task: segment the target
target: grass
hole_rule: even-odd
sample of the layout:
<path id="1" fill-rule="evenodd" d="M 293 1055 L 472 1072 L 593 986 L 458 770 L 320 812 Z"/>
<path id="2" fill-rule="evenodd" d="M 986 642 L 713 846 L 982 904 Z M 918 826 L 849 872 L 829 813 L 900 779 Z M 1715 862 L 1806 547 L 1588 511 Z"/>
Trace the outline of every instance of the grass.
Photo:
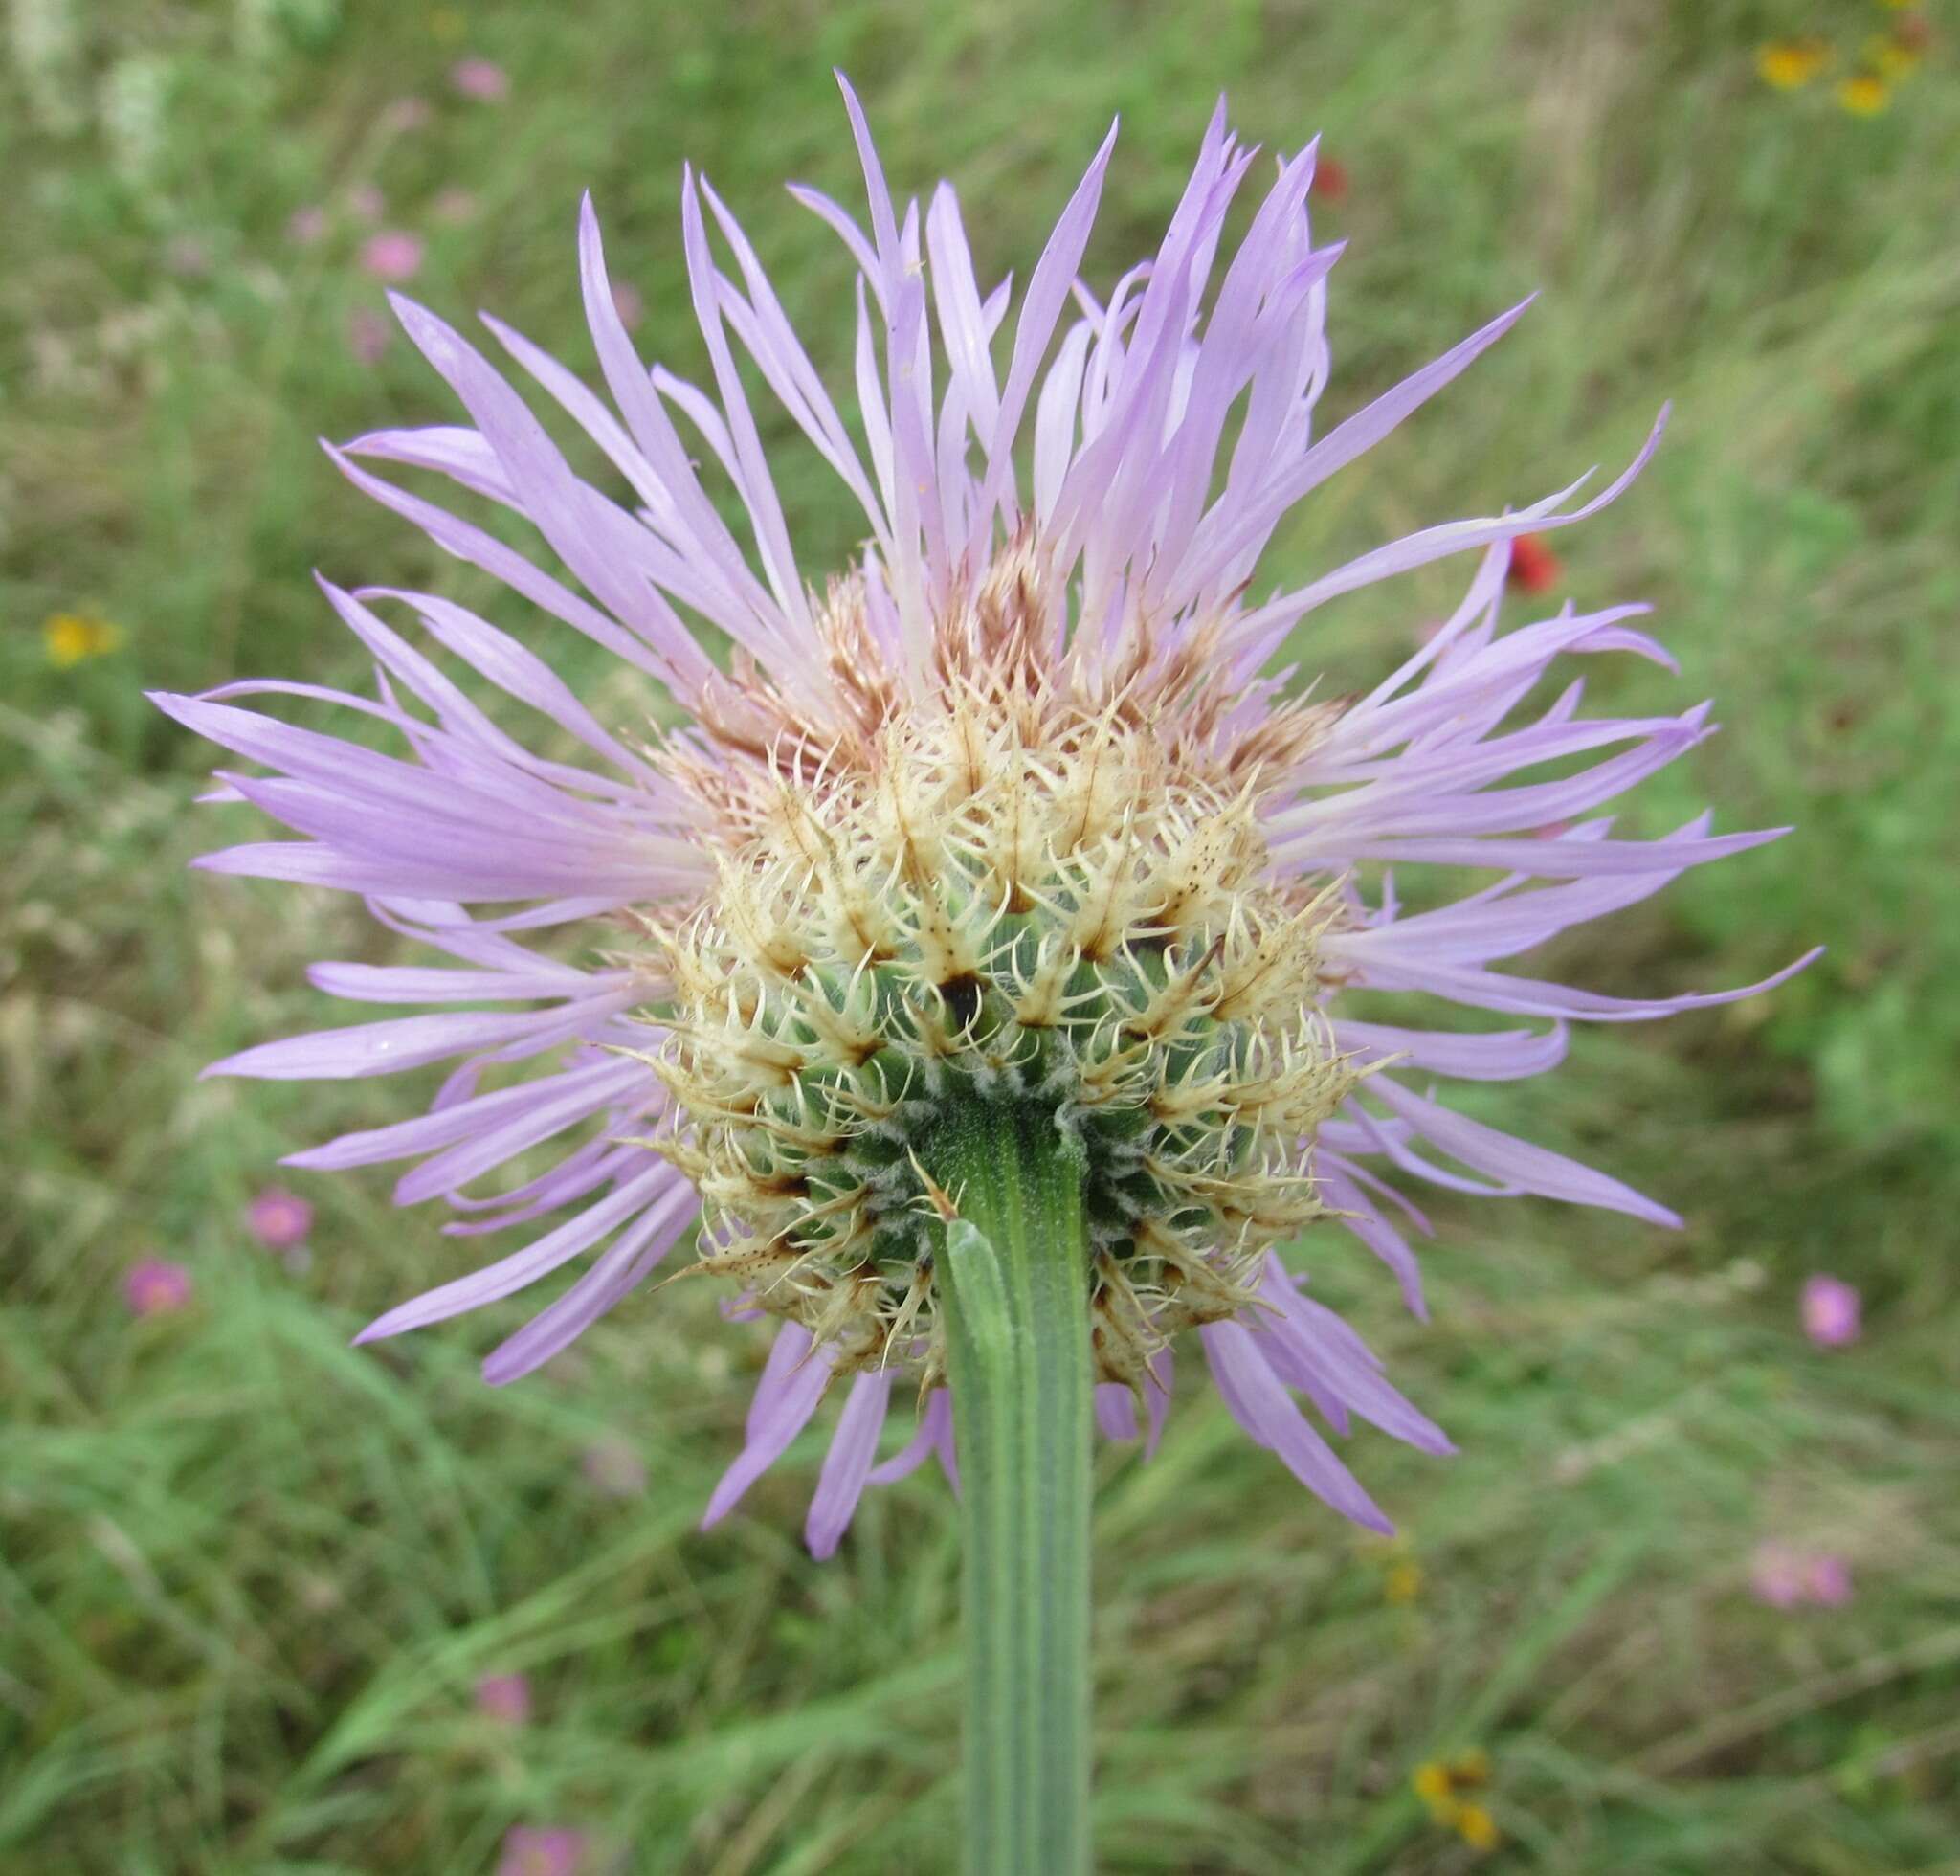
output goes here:
<path id="1" fill-rule="evenodd" d="M 574 1824 L 636 1871 L 937 1870 L 956 1817 L 955 1514 L 935 1482 L 874 1496 L 838 1561 L 813 1567 L 797 1543 L 813 1438 L 711 1536 L 692 1525 L 735 1440 L 760 1346 L 686 1289 L 634 1301 L 532 1382 L 492 1393 L 474 1370 L 517 1306 L 374 1351 L 346 1347 L 360 1322 L 459 1262 L 428 1216 L 390 1211 L 384 1178 L 316 1179 L 315 1264 L 297 1277 L 247 1240 L 238 1214 L 282 1150 L 410 1110 L 412 1089 L 196 1083 L 209 1058 L 329 1018 L 301 975 L 310 957 L 383 955 L 376 933 L 333 898 L 186 875 L 220 823 L 185 809 L 206 757 L 138 695 L 255 673 L 359 678 L 305 570 L 487 596 L 479 582 L 339 483 L 311 438 L 447 417 L 440 389 L 399 340 L 370 368 L 349 352 L 347 320 L 375 302 L 342 226 L 315 248 L 286 238 L 292 212 L 371 184 L 431 247 L 415 292 L 453 317 L 486 304 L 581 365 L 571 217 L 591 186 L 618 269 L 645 297 L 642 348 L 695 369 L 674 207 L 681 156 L 700 160 L 745 218 L 821 360 L 848 369 L 847 276 L 833 242 L 776 188 L 790 174 L 850 194 L 849 148 L 826 68 L 851 69 L 904 186 L 956 174 L 980 253 L 1020 274 L 1109 115 L 1125 123 L 1091 266 L 1103 280 L 1154 237 L 1218 88 L 1248 135 L 1288 148 L 1318 128 L 1351 175 L 1331 322 L 1343 411 L 1537 284 L 1546 294 L 1520 330 L 1404 433 L 1320 495 L 1275 545 L 1275 581 L 1406 527 L 1538 496 L 1592 460 L 1624 461 L 1665 396 L 1678 410 L 1663 454 L 1618 506 L 1558 543 L 1582 600 L 1648 596 L 1685 673 L 1598 672 L 1613 704 L 1658 710 L 1714 694 L 1731 726 L 1632 806 L 1648 833 L 1716 802 L 1724 826 L 1796 822 L 1795 838 L 1699 875 L 1543 965 L 1622 994 L 1748 981 L 1819 939 L 1827 960 L 1766 1002 L 1584 1038 L 1555 1079 L 1476 1092 L 1475 1110 L 1608 1166 L 1687 1214 L 1678 1237 L 1543 1204 L 1438 1204 L 1430 1327 L 1409 1323 L 1361 1258 L 1332 1259 L 1325 1284 L 1463 1449 L 1445 1465 L 1364 1436 L 1356 1463 L 1406 1532 L 1399 1552 L 1359 1544 L 1191 1387 L 1154 1464 L 1105 1453 L 1098 1506 L 1099 1842 L 1110 1871 L 1453 1871 L 1479 1861 L 1410 1792 L 1419 1764 L 1472 1746 L 1490 1753 L 1495 1869 L 1875 1875 L 1955 1867 L 1960 1617 L 1955 1237 L 1960 867 L 1947 789 L 1959 748 L 1959 96 L 1947 48 L 1873 121 L 1755 81 L 1757 41 L 1819 24 L 1849 47 L 1888 19 L 1877 7 L 1463 0 L 1445 6 L 973 6 L 949 18 L 882 1 L 579 9 L 80 4 L 20 6 L 0 114 L 0 1077 L 11 1173 L 0 1235 L 0 1865 L 25 1869 L 263 1876 L 488 1869 L 512 1823 Z M 1448 592 L 1440 576 L 1331 607 L 1298 651 L 1343 686 L 1379 674 Z M 1843 1552 L 1858 1592 L 1842 1611 L 1774 1612 L 1747 1594 L 1748 1556 L 1768 1537 Z M 1795 1287 L 1822 1268 L 1864 1290 L 1864 1341 L 1824 1353 L 1796 1332 Z M 843 506 L 793 451 L 784 479 L 808 566 L 851 546 Z M 190 1266 L 194 1308 L 135 1322 L 118 1284 L 148 1251 Z M 123 627 L 121 651 L 54 669 L 40 621 L 84 610 Z M 517 1732 L 473 1711 L 478 1675 L 526 1672 L 536 1714 Z M 468 104 L 442 78 L 465 50 L 507 65 L 509 102 Z M 644 1493 L 597 1487 L 586 1456 L 608 1441 L 645 1466 Z M 635 700 L 574 652 L 569 674 L 622 717 Z M 387 130 L 388 100 L 412 90 L 434 107 L 421 129 Z M 473 219 L 435 218 L 445 186 L 475 193 Z"/>

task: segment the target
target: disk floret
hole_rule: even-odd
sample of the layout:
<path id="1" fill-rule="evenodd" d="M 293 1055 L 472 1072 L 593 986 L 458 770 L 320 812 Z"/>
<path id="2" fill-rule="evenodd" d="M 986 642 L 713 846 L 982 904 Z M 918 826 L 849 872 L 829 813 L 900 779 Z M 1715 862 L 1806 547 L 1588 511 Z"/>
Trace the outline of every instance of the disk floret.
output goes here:
<path id="1" fill-rule="evenodd" d="M 718 887 L 691 913 L 654 926 L 675 1001 L 647 1014 L 667 1035 L 650 1058 L 675 1099 L 675 1127 L 656 1143 L 702 1191 L 707 1217 L 701 1269 L 741 1279 L 758 1307 L 805 1324 L 842 1374 L 903 1361 L 936 1382 L 946 1365 L 932 1281 L 947 1133 L 975 1103 L 1012 1103 L 1057 1129 L 1082 1169 L 1098 1377 L 1140 1387 L 1147 1361 L 1170 1333 L 1253 1306 L 1259 1258 L 1322 1212 L 1307 1163 L 1312 1134 L 1357 1080 L 1317 1014 L 1317 944 L 1331 904 L 1271 885 L 1255 789 L 1177 771 L 1149 734 L 1109 711 L 1065 725 L 976 689 L 882 729 L 873 762 L 777 785 L 759 830 L 720 863 Z"/>

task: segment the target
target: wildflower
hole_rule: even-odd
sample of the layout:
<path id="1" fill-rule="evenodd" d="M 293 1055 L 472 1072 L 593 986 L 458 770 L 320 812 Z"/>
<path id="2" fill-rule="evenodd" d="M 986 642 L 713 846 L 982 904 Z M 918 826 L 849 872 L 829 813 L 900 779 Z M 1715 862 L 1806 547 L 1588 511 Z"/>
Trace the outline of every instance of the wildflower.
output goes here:
<path id="1" fill-rule="evenodd" d="M 1408 1606 L 1418 1599 L 1425 1579 L 1419 1564 L 1405 1560 L 1392 1565 L 1385 1574 L 1383 1584 L 1384 1599 L 1392 1605 Z"/>
<path id="2" fill-rule="evenodd" d="M 1806 1566 L 1804 1579 L 1806 1596 L 1813 1604 L 1823 1607 L 1842 1607 L 1851 1600 L 1853 1591 L 1849 1563 L 1843 1556 L 1833 1553 L 1812 1555 Z"/>
<path id="3" fill-rule="evenodd" d="M 1788 1610 L 1802 1604 L 1834 1608 L 1847 1605 L 1853 1594 L 1849 1561 L 1836 1552 L 1808 1552 L 1780 1542 L 1766 1542 L 1758 1547 L 1750 1561 L 1749 1587 L 1756 1599 L 1773 1608 Z"/>
<path id="4" fill-rule="evenodd" d="M 1420 1764 L 1412 1775 L 1411 1786 L 1435 1824 L 1453 1830 L 1470 1846 L 1482 1852 L 1495 1847 L 1501 1837 L 1489 1809 L 1461 1796 L 1486 1783 L 1491 1770 L 1488 1755 L 1480 1749 L 1470 1749 L 1448 1761 L 1431 1760 Z"/>
<path id="5" fill-rule="evenodd" d="M 460 95 L 479 101 L 501 102 L 508 96 L 510 79 L 503 68 L 487 58 L 472 56 L 460 60 L 453 67 L 450 76 L 453 86 Z"/>
<path id="6" fill-rule="evenodd" d="M 1346 166 L 1333 158 L 1320 157 L 1310 186 L 1309 194 L 1330 204 L 1337 203 L 1345 198 L 1348 191 L 1349 178 Z"/>
<path id="7" fill-rule="evenodd" d="M 122 644 L 124 636 L 121 626 L 90 614 L 56 613 L 43 621 L 42 636 L 47 661 L 58 669 L 67 669 L 85 661 L 112 654 Z"/>
<path id="8" fill-rule="evenodd" d="M 1818 1348 L 1838 1348 L 1858 1340 L 1861 1330 L 1860 1293 L 1853 1286 L 1828 1275 L 1814 1275 L 1807 1279 L 1801 1292 L 1801 1317 L 1805 1334 Z"/>
<path id="9" fill-rule="evenodd" d="M 1923 46 L 1902 33 L 1873 35 L 1864 45 L 1862 56 L 1865 64 L 1879 78 L 1896 82 L 1911 77 L 1923 58 Z"/>
<path id="10" fill-rule="evenodd" d="M 359 363 L 371 366 L 378 363 L 391 343 L 392 327 L 387 320 L 370 307 L 357 307 L 348 316 L 346 336 L 349 350 Z"/>
<path id="11" fill-rule="evenodd" d="M 468 1236 L 577 1208 L 522 1250 L 386 1312 L 361 1339 L 389 1337 L 507 1297 L 611 1240 L 577 1279 L 486 1359 L 491 1383 L 527 1375 L 644 1284 L 702 1213 L 699 1270 L 734 1280 L 739 1317 L 776 1320 L 741 1453 L 708 1504 L 712 1523 L 791 1445 L 834 1385 L 842 1401 L 805 1531 L 818 1555 L 835 1548 L 864 1487 L 954 1457 L 945 1327 L 935 1282 L 937 1127 L 947 1114 L 1002 1114 L 1080 1168 L 1099 1426 L 1113 1439 L 1163 1424 L 1176 1335 L 1192 1329 L 1231 1413 L 1312 1491 L 1371 1529 L 1388 1523 L 1296 1399 L 1343 1435 L 1356 1417 L 1430 1454 L 1452 1448 L 1276 1248 L 1349 1231 L 1424 1307 L 1400 1217 L 1427 1229 L 1391 1173 L 1480 1194 L 1535 1194 L 1672 1225 L 1674 1214 L 1604 1173 L 1453 1112 L 1424 1083 L 1536 1076 L 1560 1061 L 1570 1021 L 1638 1021 L 1750 994 L 1621 999 L 1487 968 L 1773 834 L 1711 835 L 1707 815 L 1642 843 L 1594 811 L 1711 733 L 1704 705 L 1654 719 L 1579 718 L 1575 687 L 1523 722 L 1512 715 L 1556 658 L 1627 652 L 1673 667 L 1628 606 L 1498 622 L 1515 543 L 1577 522 L 1618 495 L 1649 454 L 1582 507 L 1574 485 L 1507 514 L 1437 525 L 1258 602 L 1247 598 L 1263 545 L 1290 507 L 1456 377 L 1523 314 L 1517 306 L 1340 425 L 1317 432 L 1330 246 L 1313 247 L 1305 209 L 1313 151 L 1284 162 L 1209 304 L 1205 291 L 1230 202 L 1254 164 L 1215 115 L 1160 252 L 1100 299 L 1076 282 L 1112 145 L 1098 153 L 1031 273 L 1010 342 L 1008 284 L 982 291 L 952 189 L 899 209 L 849 90 L 871 221 L 801 189 L 864 275 L 856 385 L 869 456 L 858 449 L 728 207 L 690 170 L 682 188 L 683 249 L 713 385 L 643 365 L 625 330 L 589 203 L 578 240 L 586 313 L 617 414 L 528 340 L 493 319 L 489 333 L 633 486 L 630 507 L 578 478 L 515 389 L 456 328 L 397 296 L 402 325 L 469 412 L 470 426 L 378 431 L 330 454 L 356 485 L 628 666 L 687 716 L 660 739 L 596 716 L 531 645 L 439 595 L 322 586 L 386 676 L 378 697 L 328 696 L 405 742 L 393 755 L 243 707 L 252 682 L 161 706 L 267 773 L 223 770 L 231 789 L 303 838 L 227 849 L 205 865 L 360 892 L 389 930 L 449 954 L 447 965 L 322 964 L 318 987 L 356 1001 L 442 1008 L 254 1047 L 207 1072 L 284 1079 L 366 1077 L 462 1058 L 429 1113 L 295 1153 L 290 1163 L 337 1169 L 412 1159 L 396 1199 L 448 1198 Z M 1289 692 L 1265 672 L 1301 621 L 1336 595 L 1459 552 L 1478 560 L 1457 613 L 1378 685 L 1350 695 Z M 821 593 L 807 583 L 749 404 L 738 346 L 866 513 L 869 545 Z M 586 594 L 374 463 L 430 470 L 534 526 Z M 1413 993 L 1543 1023 L 1472 1034 L 1356 1017 L 1350 991 Z M 581 748 L 577 764 L 532 755 L 437 660 L 464 664 Z M 1388 868 L 1495 870 L 1498 882 L 1404 913 Z M 923 1399 L 910 1443 L 875 1463 L 893 1387 L 904 1371 Z M 482 1189 L 495 1171 L 554 1140 L 563 1157 L 505 1191 Z M 733 641 L 729 672 L 710 660 L 689 617 Z M 1562 778 L 1497 786 L 1550 763 Z"/>
<path id="12" fill-rule="evenodd" d="M 1758 50 L 1756 63 L 1759 76 L 1773 88 L 1788 90 L 1805 86 L 1830 67 L 1833 56 L 1829 42 L 1815 37 L 1770 41 Z"/>
<path id="13" fill-rule="evenodd" d="M 497 1867 L 497 1876 L 578 1876 L 586 1866 L 590 1840 L 585 1833 L 570 1829 L 515 1826 L 506 1834 Z"/>
<path id="14" fill-rule="evenodd" d="M 391 230 L 376 234 L 365 243 L 361 252 L 361 263 L 365 271 L 379 280 L 392 282 L 408 279 L 419 271 L 424 256 L 424 243 L 418 235 L 403 231 Z"/>
<path id="15" fill-rule="evenodd" d="M 531 1708 L 530 1686 L 527 1678 L 521 1674 L 482 1676 L 476 1684 L 475 1698 L 478 1711 L 485 1717 L 507 1725 L 522 1726 L 529 1720 Z"/>
<path id="16" fill-rule="evenodd" d="M 152 1258 L 140 1261 L 125 1274 L 123 1289 L 125 1303 L 132 1314 L 143 1317 L 177 1312 L 187 1307 L 192 1297 L 192 1284 L 189 1271 L 181 1264 Z"/>
<path id="17" fill-rule="evenodd" d="M 1519 536 L 1513 543 L 1507 579 L 1512 588 L 1527 593 L 1540 593 L 1552 588 L 1562 576 L 1562 562 L 1538 535 L 1526 533 Z"/>
<path id="18" fill-rule="evenodd" d="M 1869 73 L 1861 73 L 1847 78 L 1838 84 L 1836 95 L 1839 106 L 1849 114 L 1865 117 L 1881 114 L 1890 106 L 1890 91 L 1883 78 Z"/>
<path id="19" fill-rule="evenodd" d="M 271 1186 L 256 1195 L 246 1208 L 246 1228 L 266 1249 L 287 1251 L 302 1243 L 310 1233 L 314 1213 L 311 1203 L 279 1186 Z"/>
<path id="20" fill-rule="evenodd" d="M 306 205 L 295 211 L 286 223 L 286 234 L 296 245 L 308 246 L 316 244 L 325 236 L 329 227 L 329 218 L 326 209 L 320 205 Z"/>

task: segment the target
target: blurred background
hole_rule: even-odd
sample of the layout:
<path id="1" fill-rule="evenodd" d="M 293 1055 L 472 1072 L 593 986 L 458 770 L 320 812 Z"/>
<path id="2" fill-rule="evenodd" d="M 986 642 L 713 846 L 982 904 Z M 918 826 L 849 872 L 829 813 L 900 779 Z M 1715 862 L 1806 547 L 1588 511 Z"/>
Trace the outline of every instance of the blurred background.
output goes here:
<path id="1" fill-rule="evenodd" d="M 1749 982 L 1820 940 L 1829 956 L 1773 996 L 1654 1026 L 1584 1032 L 1558 1076 L 1467 1091 L 1465 1107 L 1655 1191 L 1688 1217 L 1679 1236 L 1542 1202 L 1435 1198 L 1427 1328 L 1346 1240 L 1319 1279 L 1463 1450 L 1442 1464 L 1363 1431 L 1350 1456 L 1404 1533 L 1364 1542 L 1239 1436 L 1203 1384 L 1186 1389 L 1155 1463 L 1107 1449 L 1098 1508 L 1099 1838 L 1111 1871 L 1927 1872 L 1960 1868 L 1960 885 L 1952 777 L 1960 742 L 1960 23 L 1945 6 L 1668 0 L 907 6 L 893 0 L 369 6 L 349 0 L 11 0 L 0 110 L 0 1073 L 9 1166 L 0 1251 L 0 1869 L 47 1872 L 903 1871 L 944 1868 L 957 1796 L 954 1516 L 936 1476 L 869 1498 L 838 1560 L 813 1567 L 798 1542 L 821 1426 L 711 1535 L 693 1527 L 738 1434 L 765 1341 L 689 1285 L 630 1303 L 536 1378 L 494 1393 L 474 1363 L 531 1306 L 516 1302 L 378 1350 L 346 1346 L 363 1321 L 476 1258 L 372 1175 L 279 1175 L 281 1152 L 416 1110 L 419 1087 L 196 1082 L 201 1063 L 250 1042 L 353 1017 L 305 987 L 307 960 L 391 954 L 358 907 L 331 895 L 186 873 L 192 853 L 247 835 L 245 810 L 189 808 L 210 755 L 140 697 L 259 673 L 361 686 L 362 661 L 308 575 L 446 591 L 520 623 L 481 580 L 344 485 L 313 439 L 456 417 L 382 307 L 392 281 L 457 320 L 484 305 L 590 373 L 575 296 L 575 205 L 590 187 L 640 349 L 691 376 L 703 367 L 679 257 L 678 168 L 692 157 L 745 220 L 816 359 L 849 383 L 848 261 L 783 180 L 859 199 L 833 63 L 860 86 L 897 189 L 956 177 L 985 279 L 1026 269 L 1113 113 L 1125 123 L 1087 273 L 1100 289 L 1157 238 L 1221 88 L 1243 135 L 1286 151 L 1324 132 L 1316 226 L 1352 243 L 1332 282 L 1330 414 L 1344 414 L 1536 285 L 1544 298 L 1499 349 L 1290 522 L 1266 565 L 1275 585 L 1412 527 L 1526 501 L 1633 452 L 1664 397 L 1677 413 L 1661 455 L 1619 504 L 1556 541 L 1548 598 L 1649 598 L 1684 675 L 1596 660 L 1597 702 L 1638 713 L 1715 696 L 1726 730 L 1633 798 L 1629 825 L 1657 834 L 1713 803 L 1719 825 L 1798 828 L 1519 967 L 1628 995 Z M 1338 690 L 1382 676 L 1456 594 L 1457 563 L 1318 613 L 1295 651 Z M 801 450 L 780 469 L 806 567 L 854 545 L 848 505 Z M 562 632 L 550 653 L 614 722 L 645 701 Z"/>

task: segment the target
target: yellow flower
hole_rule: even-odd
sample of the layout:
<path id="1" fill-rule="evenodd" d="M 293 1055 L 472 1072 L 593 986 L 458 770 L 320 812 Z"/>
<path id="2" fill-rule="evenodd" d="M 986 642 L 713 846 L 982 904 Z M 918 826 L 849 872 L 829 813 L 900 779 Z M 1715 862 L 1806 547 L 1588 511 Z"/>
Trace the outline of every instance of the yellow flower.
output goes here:
<path id="1" fill-rule="evenodd" d="M 1439 1761 L 1428 1761 L 1418 1766 L 1411 1777 L 1412 1790 L 1439 1821 L 1445 1821 L 1453 1808 L 1451 1776 L 1448 1768 Z"/>
<path id="2" fill-rule="evenodd" d="M 1804 86 L 1829 67 L 1833 55 L 1829 43 L 1817 37 L 1769 41 L 1758 50 L 1756 63 L 1759 76 L 1773 88 L 1791 90 Z"/>
<path id="3" fill-rule="evenodd" d="M 1424 1577 L 1420 1565 L 1404 1560 L 1392 1565 L 1386 1573 L 1384 1580 L 1384 1597 L 1392 1605 L 1409 1605 L 1416 1600 L 1422 1589 Z"/>
<path id="4" fill-rule="evenodd" d="M 1921 62 L 1922 54 L 1918 48 L 1888 35 L 1877 35 L 1867 41 L 1863 51 L 1864 61 L 1873 73 L 1883 78 L 1898 80 L 1910 76 Z"/>
<path id="5" fill-rule="evenodd" d="M 1466 1843 L 1481 1851 L 1487 1851 L 1495 1847 L 1501 1835 L 1489 1811 L 1481 1805 L 1459 1805 L 1452 1821 L 1459 1834 Z"/>
<path id="6" fill-rule="evenodd" d="M 48 662 L 62 670 L 91 659 L 108 655 L 121 646 L 124 636 L 120 626 L 90 614 L 59 613 L 51 615 L 43 622 L 42 635 Z"/>
<path id="7" fill-rule="evenodd" d="M 1882 78 L 1867 74 L 1860 74 L 1842 80 L 1837 90 L 1838 102 L 1846 112 L 1862 117 L 1876 116 L 1889 107 L 1890 90 Z"/>

